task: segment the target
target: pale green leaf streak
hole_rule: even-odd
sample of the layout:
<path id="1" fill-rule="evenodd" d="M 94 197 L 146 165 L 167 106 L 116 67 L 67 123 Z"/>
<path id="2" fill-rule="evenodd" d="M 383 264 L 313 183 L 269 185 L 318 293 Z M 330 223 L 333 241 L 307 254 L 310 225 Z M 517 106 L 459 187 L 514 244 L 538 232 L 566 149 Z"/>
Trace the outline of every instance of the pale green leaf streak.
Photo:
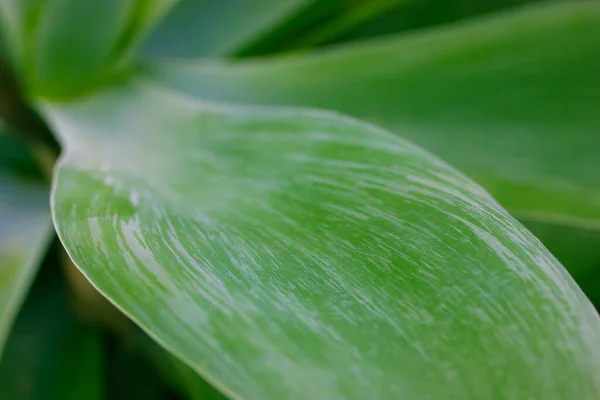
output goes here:
<path id="1" fill-rule="evenodd" d="M 66 148 L 56 171 L 51 207 L 58 234 L 76 265 L 103 294 L 171 352 L 232 398 L 255 399 L 526 399 L 597 399 L 600 395 L 600 323 L 594 309 L 557 260 L 480 187 L 438 159 L 390 133 L 352 119 L 325 112 L 222 105 L 200 102 L 146 83 L 135 82 L 70 104 L 41 104 L 42 109 Z"/>
<path id="2" fill-rule="evenodd" d="M 25 182 L 12 175 L 8 171 L 0 170 L 0 357 L 10 328 L 37 271 L 50 237 L 51 227 L 48 203 L 48 188 L 38 184 Z"/>
<path id="3" fill-rule="evenodd" d="M 483 185 L 505 207 L 518 217 L 600 228 L 600 142 L 598 138 L 600 123 L 600 1 L 575 1 L 563 4 L 529 7 L 519 11 L 446 28 L 370 42 L 309 55 L 244 62 L 173 62 L 154 65 L 150 74 L 178 91 L 220 101 L 317 107 L 339 111 L 374 122 L 402 135 L 438 155 Z"/>
<path id="4" fill-rule="evenodd" d="M 192 57 L 207 56 L 222 56 L 231 54 L 244 45 L 258 39 L 291 17 L 315 0 L 255 0 L 251 1 L 229 0 L 180 0 L 163 22 L 150 36 L 148 41 L 143 48 L 143 53 L 152 57 L 161 56 Z"/>
<path id="5" fill-rule="evenodd" d="M 47 265 L 40 272 L 9 336 L 4 355 L 0 363 L 0 398 L 8 400 L 102 400 L 106 398 L 103 392 L 103 372 L 100 333 L 78 323 L 68 310 L 66 291 L 58 265 Z"/>

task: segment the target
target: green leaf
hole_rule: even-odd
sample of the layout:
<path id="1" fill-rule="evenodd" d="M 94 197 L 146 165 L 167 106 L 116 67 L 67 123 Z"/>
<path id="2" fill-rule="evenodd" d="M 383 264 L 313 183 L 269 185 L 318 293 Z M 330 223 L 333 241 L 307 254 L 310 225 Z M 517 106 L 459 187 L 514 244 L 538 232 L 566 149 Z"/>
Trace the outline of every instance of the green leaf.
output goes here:
<path id="1" fill-rule="evenodd" d="M 22 310 L 9 337 L 3 358 L 0 364 L 0 398 L 10 400 L 102 400 L 102 368 L 99 337 L 98 333 L 80 325 L 68 311 L 66 293 L 57 265 L 51 264 L 42 269 Z"/>
<path id="2" fill-rule="evenodd" d="M 600 141 L 596 139 L 600 122 L 600 46 L 600 1 L 579 1 L 524 9 L 517 12 L 433 31 L 366 43 L 310 55 L 243 62 L 170 62 L 152 66 L 150 75 L 178 91 L 220 101 L 316 107 L 335 110 L 374 122 L 402 135 L 438 155 L 481 184 L 514 215 L 524 219 L 600 228 L 600 189 L 598 185 L 600 166 Z"/>
<path id="3" fill-rule="evenodd" d="M 114 77 L 122 66 L 123 57 L 167 7 L 174 0 L 5 0 L 0 3 L 0 15 L 7 44 L 14 66 L 29 92 L 39 96 L 59 98 L 77 95 Z"/>
<path id="4" fill-rule="evenodd" d="M 460 23 L 467 19 L 483 15 L 516 8 L 526 4 L 549 2 L 572 2 L 572 0 L 456 0 L 452 1 L 440 0 L 428 0 L 424 1 L 409 1 L 402 7 L 392 10 L 378 18 L 374 19 L 343 36 L 337 39 L 343 41 L 349 41 L 413 30 L 427 28 L 443 24 Z"/>
<path id="5" fill-rule="evenodd" d="M 381 8 L 380 4 L 367 5 L 361 0 L 329 0 L 325 1 L 312 1 L 308 3 L 291 18 L 286 22 L 275 27 L 269 33 L 258 40 L 251 41 L 235 51 L 235 56 L 252 56 L 283 52 L 288 52 L 295 49 L 300 45 L 310 45 L 315 43 L 303 43 L 305 37 L 313 40 L 312 35 L 316 35 L 316 44 L 321 39 L 323 34 L 326 39 L 339 34 L 354 24 L 362 21 L 364 17 L 372 16 L 368 11 L 372 9 L 378 12 Z M 398 0 L 388 1 L 390 6 L 398 4 Z M 376 0 L 368 3 L 381 3 Z"/>
<path id="6" fill-rule="evenodd" d="M 206 56 L 221 56 L 231 54 L 244 45 L 258 39 L 275 27 L 284 22 L 315 0 L 255 0 L 251 1 L 229 0 L 181 0 L 167 16 L 163 22 L 153 33 L 142 50 L 146 55 L 155 56 L 193 57 Z"/>
<path id="7" fill-rule="evenodd" d="M 388 13 L 406 3 L 410 2 L 410 0 L 373 0 L 366 2 L 358 2 L 355 6 L 341 12 L 340 15 L 334 18 L 323 26 L 316 29 L 300 39 L 296 42 L 294 47 L 309 47 L 325 43 L 343 35 L 361 25 L 386 13 Z"/>
<path id="8" fill-rule="evenodd" d="M 184 58 L 244 55 L 286 50 L 294 48 L 310 46 L 334 39 L 352 29 L 371 20 L 380 15 L 397 7 L 406 0 L 381 1 L 377 0 L 366 2 L 358 0 L 329 0 L 325 2 L 310 0 L 255 0 L 251 2 L 236 0 L 183 0 L 177 5 L 153 34 L 143 48 L 143 53 L 150 57 L 175 57 Z"/>
<path id="9" fill-rule="evenodd" d="M 34 277 L 45 251 L 50 236 L 51 228 L 50 217 L 48 205 L 48 188 L 36 183 L 29 183 L 4 170 L 0 169 L 0 357 L 10 328 Z"/>
<path id="10" fill-rule="evenodd" d="M 66 148 L 55 173 L 51 208 L 58 234 L 75 264 L 105 296 L 166 348 L 227 395 L 247 399 L 377 399 L 561 398 L 596 399 L 600 396 L 600 380 L 596 372 L 600 361 L 600 321 L 592 306 L 556 259 L 477 185 L 435 157 L 383 130 L 333 113 L 292 109 L 248 107 L 208 103 L 185 97 L 146 82 L 135 82 L 72 103 L 40 105 Z"/>

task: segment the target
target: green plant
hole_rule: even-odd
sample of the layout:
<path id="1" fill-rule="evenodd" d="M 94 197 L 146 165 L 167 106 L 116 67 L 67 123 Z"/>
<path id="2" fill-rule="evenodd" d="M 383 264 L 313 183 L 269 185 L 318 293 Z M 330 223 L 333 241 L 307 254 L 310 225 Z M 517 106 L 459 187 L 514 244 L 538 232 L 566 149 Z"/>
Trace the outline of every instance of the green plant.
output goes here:
<path id="1" fill-rule="evenodd" d="M 0 105 L 4 133 L 0 137 L 0 329 L 0 399 L 167 398 L 214 399 L 598 399 L 600 395 L 600 321 L 592 303 L 598 299 L 600 196 L 598 188 L 600 106 L 600 3 L 593 1 L 544 2 L 508 1 L 208 0 L 204 1 L 144 0 L 4 0 L 0 5 L 3 34 Z"/>

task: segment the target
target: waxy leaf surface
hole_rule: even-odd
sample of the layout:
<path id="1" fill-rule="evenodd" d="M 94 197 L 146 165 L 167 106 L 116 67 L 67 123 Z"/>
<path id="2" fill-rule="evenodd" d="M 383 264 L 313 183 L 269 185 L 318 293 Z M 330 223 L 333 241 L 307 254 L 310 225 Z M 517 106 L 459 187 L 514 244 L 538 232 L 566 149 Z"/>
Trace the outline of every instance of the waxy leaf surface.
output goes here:
<path id="1" fill-rule="evenodd" d="M 564 398 L 595 399 L 599 397 L 600 325 L 596 312 L 563 268 L 545 248 L 476 184 L 438 159 L 394 135 L 373 126 L 326 112 L 213 104 L 182 96 L 152 83 L 139 80 L 71 104 L 39 104 L 66 149 L 56 171 L 52 197 L 54 226 L 74 262 L 98 289 L 160 343 L 230 397 L 249 399 L 366 399 Z"/>

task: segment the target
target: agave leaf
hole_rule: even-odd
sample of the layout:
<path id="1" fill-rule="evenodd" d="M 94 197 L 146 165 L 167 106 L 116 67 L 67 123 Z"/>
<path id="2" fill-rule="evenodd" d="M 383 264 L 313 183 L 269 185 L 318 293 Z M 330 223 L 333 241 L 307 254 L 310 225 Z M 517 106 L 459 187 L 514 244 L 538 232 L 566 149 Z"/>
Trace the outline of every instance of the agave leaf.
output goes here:
<path id="1" fill-rule="evenodd" d="M 596 306 L 600 305 L 600 281 L 597 276 L 600 268 L 600 232 L 573 227 L 543 223 L 535 221 L 525 221 L 525 226 L 532 231 L 569 271 L 575 278 L 587 296 Z M 163 376 L 190 399 L 199 400 L 215 400 L 224 398 L 200 376 L 191 368 L 174 357 L 145 335 L 140 335 L 139 341 L 141 349 L 160 371 Z"/>
<path id="2" fill-rule="evenodd" d="M 600 302 L 600 231 L 543 223 L 536 221 L 524 221 L 525 226 L 540 239 L 543 243 L 562 264 L 567 268 L 569 273 L 574 277 L 586 295 L 598 309 Z M 169 354 L 151 339 L 147 338 L 142 340 L 143 350 L 160 370 L 163 376 L 190 399 L 203 400 L 222 399 L 211 386 L 191 368 Z"/>
<path id="3" fill-rule="evenodd" d="M 137 80 L 73 103 L 40 103 L 41 108 L 66 148 L 56 170 L 51 207 L 57 232 L 75 264 L 100 291 L 163 346 L 230 397 L 250 399 L 419 398 L 442 399 L 491 398 L 597 399 L 599 395 L 600 320 L 589 302 L 557 260 L 530 234 L 477 185 L 432 155 L 379 128 L 328 112 L 213 104 L 185 97 L 150 83 Z"/>

